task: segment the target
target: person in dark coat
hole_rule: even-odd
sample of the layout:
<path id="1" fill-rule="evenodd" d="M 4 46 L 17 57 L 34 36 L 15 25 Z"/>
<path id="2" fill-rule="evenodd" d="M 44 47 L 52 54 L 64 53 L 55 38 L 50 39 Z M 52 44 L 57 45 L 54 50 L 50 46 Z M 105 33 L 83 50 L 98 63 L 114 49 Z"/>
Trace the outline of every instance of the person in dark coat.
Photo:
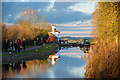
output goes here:
<path id="1" fill-rule="evenodd" d="M 17 40 L 18 46 L 17 44 L 18 52 L 20 52 L 21 44 L 21 40 L 19 39 Z"/>
<path id="2" fill-rule="evenodd" d="M 22 46 L 24 49 L 25 52 L 26 42 L 25 37 L 22 42 Z"/>
<path id="3" fill-rule="evenodd" d="M 10 47 L 9 40 L 7 38 L 5 41 L 5 45 L 6 53 L 8 51 L 9 45 Z"/>
<path id="4" fill-rule="evenodd" d="M 12 40 L 12 49 L 14 53 L 15 51 L 15 45 L 14 47 L 15 42 L 16 41 Z"/>
<path id="5" fill-rule="evenodd" d="M 39 38 L 37 38 L 36 40 L 36 44 L 38 47 L 39 43 Z"/>
<path id="6" fill-rule="evenodd" d="M 17 44 L 18 44 L 16 39 L 14 45 L 15 49 L 15 53 L 17 50 Z"/>
<path id="7" fill-rule="evenodd" d="M 41 45 L 44 45 L 44 41 L 42 37 L 41 40 Z"/>

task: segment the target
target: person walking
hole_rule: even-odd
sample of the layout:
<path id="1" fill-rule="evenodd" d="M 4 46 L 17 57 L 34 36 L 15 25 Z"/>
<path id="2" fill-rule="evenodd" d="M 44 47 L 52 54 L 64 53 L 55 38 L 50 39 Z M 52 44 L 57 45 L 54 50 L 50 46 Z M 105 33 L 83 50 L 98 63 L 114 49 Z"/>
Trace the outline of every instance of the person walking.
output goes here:
<path id="1" fill-rule="evenodd" d="M 19 39 L 17 40 L 18 46 L 17 44 L 18 52 L 20 52 L 21 44 L 21 40 Z"/>
<path id="2" fill-rule="evenodd" d="M 12 40 L 10 43 L 10 47 L 9 54 L 11 54 L 13 50 L 12 44 Z"/>
<path id="3" fill-rule="evenodd" d="M 43 46 L 44 45 L 44 41 L 42 37 L 41 39 L 41 45 Z"/>
<path id="4" fill-rule="evenodd" d="M 10 47 L 9 40 L 7 38 L 5 41 L 5 47 L 6 53 L 8 51 L 9 45 Z"/>
<path id="5" fill-rule="evenodd" d="M 24 39 L 23 37 L 22 46 L 24 49 L 25 52 L 26 42 L 25 37 Z"/>
<path id="6" fill-rule="evenodd" d="M 18 44 L 16 39 L 14 45 L 15 49 L 15 53 L 17 50 L 17 46 Z"/>
<path id="7" fill-rule="evenodd" d="M 15 51 L 15 45 L 14 47 L 15 42 L 16 41 L 12 40 L 12 49 L 14 53 Z"/>
<path id="8" fill-rule="evenodd" d="M 39 38 L 37 38 L 36 41 L 36 45 L 39 46 Z"/>

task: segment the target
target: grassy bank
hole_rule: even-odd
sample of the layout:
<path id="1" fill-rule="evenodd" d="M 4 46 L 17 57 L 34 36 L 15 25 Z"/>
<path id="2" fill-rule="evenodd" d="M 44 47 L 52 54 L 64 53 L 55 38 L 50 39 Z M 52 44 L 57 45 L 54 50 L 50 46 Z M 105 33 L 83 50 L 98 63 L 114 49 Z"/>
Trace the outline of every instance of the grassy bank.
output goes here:
<path id="1" fill-rule="evenodd" d="M 51 45 L 45 46 L 39 48 L 27 51 L 20 52 L 12 53 L 11 55 L 18 55 L 23 54 L 36 53 L 46 52 L 51 50 L 56 47 L 56 44 Z M 0 55 L 1 56 L 8 56 L 11 54 L 2 54 L 4 55 Z"/>
<path id="2" fill-rule="evenodd" d="M 101 43 L 95 44 L 92 48 L 92 52 L 88 54 L 87 59 L 86 57 L 87 61 L 85 76 L 87 78 L 116 78 L 120 76 L 118 76 L 119 72 L 118 59 L 119 56 L 118 53 L 119 55 L 118 51 L 119 47 L 118 49 L 118 44 L 117 44 L 114 42 L 109 42 L 105 43 L 99 42 Z"/>

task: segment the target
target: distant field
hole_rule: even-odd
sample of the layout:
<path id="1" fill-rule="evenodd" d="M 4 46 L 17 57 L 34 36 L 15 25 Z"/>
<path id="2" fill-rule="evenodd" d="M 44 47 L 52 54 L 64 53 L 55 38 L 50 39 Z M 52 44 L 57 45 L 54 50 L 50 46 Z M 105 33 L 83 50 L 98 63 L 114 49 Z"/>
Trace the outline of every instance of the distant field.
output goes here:
<path id="1" fill-rule="evenodd" d="M 74 40 L 85 39 L 94 40 L 90 37 L 60 37 L 61 40 L 62 38 L 62 40 L 67 38 L 69 40 Z"/>

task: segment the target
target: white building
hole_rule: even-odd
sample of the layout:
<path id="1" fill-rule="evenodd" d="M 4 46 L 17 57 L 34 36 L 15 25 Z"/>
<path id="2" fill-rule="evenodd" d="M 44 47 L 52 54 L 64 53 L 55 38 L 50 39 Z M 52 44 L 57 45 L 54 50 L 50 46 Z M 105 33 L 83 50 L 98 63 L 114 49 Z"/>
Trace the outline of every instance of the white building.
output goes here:
<path id="1" fill-rule="evenodd" d="M 59 35 L 60 31 L 56 30 L 56 29 L 55 25 L 52 25 L 52 30 L 51 31 L 53 32 L 49 32 L 55 35 L 58 39 L 58 43 L 59 41 Z"/>

